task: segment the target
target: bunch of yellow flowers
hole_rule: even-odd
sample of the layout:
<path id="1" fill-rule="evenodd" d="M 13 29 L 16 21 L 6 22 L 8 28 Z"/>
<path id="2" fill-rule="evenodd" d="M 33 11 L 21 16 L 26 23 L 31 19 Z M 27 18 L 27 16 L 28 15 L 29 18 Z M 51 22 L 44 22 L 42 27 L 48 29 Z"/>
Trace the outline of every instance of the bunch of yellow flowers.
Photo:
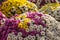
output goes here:
<path id="1" fill-rule="evenodd" d="M 21 14 L 28 11 L 37 11 L 37 6 L 33 3 L 30 2 L 26 0 L 8 0 L 4 2 L 3 1 L 2 6 L 0 6 L 2 12 L 8 17 L 10 17 L 16 14 Z"/>
<path id="2" fill-rule="evenodd" d="M 19 18 L 20 22 L 18 25 L 19 28 L 22 28 L 26 30 L 28 29 L 28 24 L 27 26 L 28 22 L 32 19 L 26 17 L 28 16 L 24 13 L 25 14 L 21 14 L 18 16 L 14 18 L 17 20 L 18 20 Z"/>

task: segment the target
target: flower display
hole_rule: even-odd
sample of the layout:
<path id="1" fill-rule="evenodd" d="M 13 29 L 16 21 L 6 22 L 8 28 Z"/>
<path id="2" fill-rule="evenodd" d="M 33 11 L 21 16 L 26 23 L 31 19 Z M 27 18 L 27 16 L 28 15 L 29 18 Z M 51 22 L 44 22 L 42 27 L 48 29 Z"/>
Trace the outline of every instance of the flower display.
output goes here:
<path id="1" fill-rule="evenodd" d="M 59 27 L 59 25 L 60 25 L 59 22 L 54 19 L 54 18 L 47 14 L 44 14 L 40 12 L 27 12 L 16 16 L 12 18 L 6 19 L 4 26 L 0 27 L 0 40 L 35 40 L 35 39 L 38 40 L 41 39 L 41 40 L 45 40 L 45 38 L 46 38 L 46 40 L 49 40 L 50 38 L 51 37 L 51 40 L 53 40 L 53 38 L 55 39 L 54 37 L 56 37 L 56 39 L 59 39 L 59 38 L 57 38 L 57 37 L 59 37 L 59 35 L 56 37 L 56 35 L 55 34 L 52 34 L 53 32 L 52 32 L 52 29 L 54 31 L 56 30 L 58 33 L 59 34 L 59 28 L 58 27 Z M 48 38 L 46 38 L 48 36 Z M 53 36 L 52 38 L 51 36 Z M 51 36 L 48 35 L 51 35 Z M 54 30 L 53 29 L 54 29 Z M 56 29 L 57 29 L 57 30 Z M 55 36 L 54 36 L 55 35 Z M 49 38 L 49 39 L 48 39 Z"/>
<path id="2" fill-rule="evenodd" d="M 0 0 L 0 40 L 60 40 L 60 7 L 59 0 L 5 0 L 7 1 L 3 0 Z"/>
<path id="3" fill-rule="evenodd" d="M 4 2 L 3 1 L 2 6 L 0 6 L 1 7 L 1 11 L 8 17 L 10 17 L 16 14 L 17 12 L 17 14 L 21 14 L 25 12 L 32 11 L 37 11 L 37 6 L 33 3 L 30 2 L 26 0 L 16 0 L 10 1 L 12 0 L 8 0 Z"/>

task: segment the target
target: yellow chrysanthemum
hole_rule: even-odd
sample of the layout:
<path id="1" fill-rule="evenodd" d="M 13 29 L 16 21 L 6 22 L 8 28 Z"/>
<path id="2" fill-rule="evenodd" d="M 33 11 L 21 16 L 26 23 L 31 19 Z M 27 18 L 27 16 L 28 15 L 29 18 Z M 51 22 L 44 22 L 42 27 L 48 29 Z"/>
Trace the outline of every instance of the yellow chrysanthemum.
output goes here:
<path id="1" fill-rule="evenodd" d="M 27 28 L 28 30 L 28 22 L 31 20 L 29 18 L 25 18 L 22 23 L 21 21 L 18 25 L 19 28 L 22 28 L 26 30 Z"/>
<path id="2" fill-rule="evenodd" d="M 21 22 L 20 22 L 18 26 L 20 28 L 22 28 L 26 30 L 28 28 L 27 23 Z"/>
<path id="3" fill-rule="evenodd" d="M 18 14 L 20 14 L 26 12 L 30 10 L 33 11 L 37 11 L 37 6 L 34 4 L 26 0 L 8 0 L 4 2 L 3 2 L 2 6 L 0 6 L 2 12 L 8 17 L 12 16 L 17 13 Z"/>
<path id="4" fill-rule="evenodd" d="M 29 17 L 28 19 L 26 14 L 22 14 L 14 18 L 19 19 L 20 19 L 20 23 L 18 25 L 19 28 L 22 28 L 26 30 L 27 28 L 28 30 L 28 22 L 30 22 L 30 18 Z"/>
<path id="5" fill-rule="evenodd" d="M 39 11 L 43 11 L 44 13 L 48 13 L 47 10 L 51 10 L 52 11 L 56 10 L 59 5 L 60 7 L 60 4 L 58 3 L 49 3 L 51 4 L 47 4 L 40 9 Z"/>

